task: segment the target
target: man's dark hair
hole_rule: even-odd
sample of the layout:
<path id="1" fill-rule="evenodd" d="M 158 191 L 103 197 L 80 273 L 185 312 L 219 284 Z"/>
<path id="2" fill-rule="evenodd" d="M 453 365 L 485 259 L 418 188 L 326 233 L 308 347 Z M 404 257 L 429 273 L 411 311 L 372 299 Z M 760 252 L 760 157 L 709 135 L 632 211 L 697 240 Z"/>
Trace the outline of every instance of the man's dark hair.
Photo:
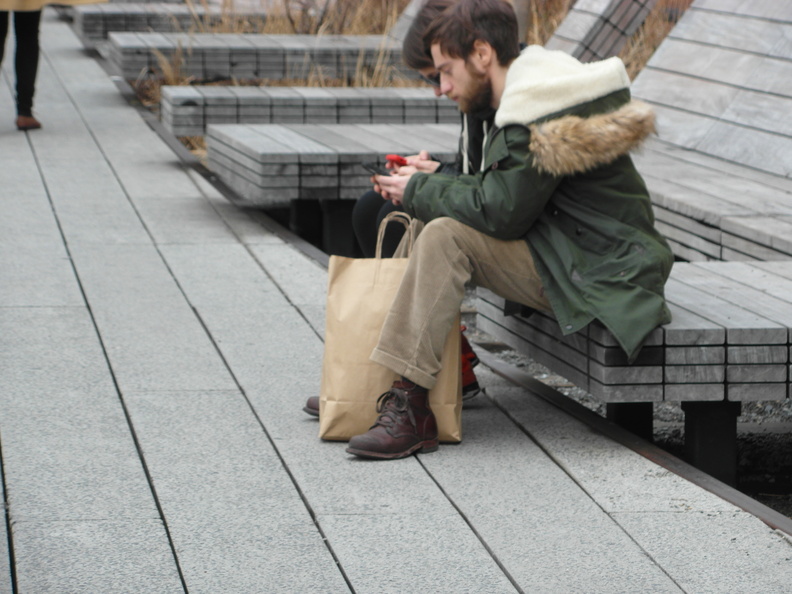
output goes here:
<path id="1" fill-rule="evenodd" d="M 437 16 L 427 28 L 424 38 L 425 45 L 430 48 L 434 43 L 438 43 L 444 54 L 454 58 L 467 59 L 473 51 L 475 41 L 481 40 L 490 44 L 497 54 L 499 64 L 507 67 L 520 53 L 519 33 L 517 19 L 513 6 L 506 0 L 460 0 Z"/>
<path id="2" fill-rule="evenodd" d="M 417 70 L 434 67 L 431 55 L 430 46 L 426 44 L 424 37 L 427 29 L 437 16 L 456 3 L 459 0 L 427 0 L 415 17 L 404 38 L 402 48 L 402 57 L 404 62 L 410 69 Z"/>

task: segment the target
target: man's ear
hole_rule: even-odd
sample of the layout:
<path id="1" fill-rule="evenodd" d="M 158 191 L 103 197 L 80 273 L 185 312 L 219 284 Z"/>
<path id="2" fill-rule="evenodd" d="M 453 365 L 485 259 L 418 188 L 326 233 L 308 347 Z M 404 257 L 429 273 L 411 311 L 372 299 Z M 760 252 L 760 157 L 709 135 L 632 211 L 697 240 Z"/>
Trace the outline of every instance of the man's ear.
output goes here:
<path id="1" fill-rule="evenodd" d="M 495 59 L 495 53 L 493 48 L 487 41 L 481 40 L 475 40 L 473 46 L 473 50 L 469 60 L 482 72 L 488 69 Z"/>

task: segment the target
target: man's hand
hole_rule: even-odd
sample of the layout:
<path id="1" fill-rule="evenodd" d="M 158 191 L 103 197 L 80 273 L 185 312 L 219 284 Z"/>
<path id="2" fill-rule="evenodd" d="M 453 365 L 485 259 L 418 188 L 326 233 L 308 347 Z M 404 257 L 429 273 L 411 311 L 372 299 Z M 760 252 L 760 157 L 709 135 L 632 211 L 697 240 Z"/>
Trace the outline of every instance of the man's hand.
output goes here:
<path id="1" fill-rule="evenodd" d="M 440 164 L 439 162 L 432 160 L 428 151 L 423 150 L 416 155 L 406 157 L 407 165 L 415 168 L 417 172 L 428 173 L 434 173 L 439 168 Z"/>
<path id="2" fill-rule="evenodd" d="M 395 206 L 401 205 L 405 189 L 412 175 L 416 172 L 416 168 L 412 166 L 405 166 L 398 169 L 397 174 L 388 176 L 379 175 L 372 178 L 375 184 L 374 190 L 381 194 L 386 200 L 390 200 Z"/>

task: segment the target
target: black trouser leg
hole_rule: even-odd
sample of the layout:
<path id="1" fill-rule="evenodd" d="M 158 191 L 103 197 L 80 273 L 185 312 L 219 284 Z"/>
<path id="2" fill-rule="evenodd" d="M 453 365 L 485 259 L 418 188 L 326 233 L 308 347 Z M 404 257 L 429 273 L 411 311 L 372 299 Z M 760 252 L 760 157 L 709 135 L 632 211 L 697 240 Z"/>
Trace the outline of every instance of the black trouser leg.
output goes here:
<path id="1" fill-rule="evenodd" d="M 14 23 L 16 39 L 15 69 L 16 73 L 17 114 L 23 116 L 32 116 L 33 99 L 39 59 L 39 30 L 41 11 L 26 11 L 24 12 L 14 12 Z"/>
<path id="2" fill-rule="evenodd" d="M 1 66 L 4 55 L 4 52 L 7 35 L 9 14 L 8 11 L 0 11 L 0 64 Z"/>
<path id="3" fill-rule="evenodd" d="M 373 258 L 375 254 L 379 225 L 388 213 L 395 211 L 403 211 L 403 207 L 397 207 L 374 191 L 368 191 L 356 201 L 352 214 L 352 223 L 359 246 L 365 258 Z M 404 228 L 402 224 L 395 222 L 388 225 L 383 243 L 382 255 L 387 258 L 392 257 L 404 233 Z"/>

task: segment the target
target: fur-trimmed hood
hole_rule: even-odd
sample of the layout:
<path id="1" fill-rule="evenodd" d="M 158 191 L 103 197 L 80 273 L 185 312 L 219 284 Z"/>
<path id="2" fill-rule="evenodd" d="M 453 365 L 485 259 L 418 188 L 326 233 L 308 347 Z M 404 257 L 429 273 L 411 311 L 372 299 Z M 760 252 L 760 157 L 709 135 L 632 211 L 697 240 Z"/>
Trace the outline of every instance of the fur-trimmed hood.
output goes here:
<path id="1" fill-rule="evenodd" d="M 531 133 L 530 150 L 533 156 L 533 163 L 540 171 L 559 176 L 584 172 L 609 163 L 636 148 L 655 130 L 655 119 L 653 110 L 645 103 L 633 100 L 615 111 L 586 118 L 571 115 L 529 126 Z"/>
<path id="2" fill-rule="evenodd" d="M 563 52 L 547 50 L 539 46 L 530 46 L 510 65 L 504 91 L 495 119 L 495 124 L 499 127 L 515 124 L 527 125 L 531 132 L 530 149 L 536 166 L 540 171 L 560 176 L 583 172 L 611 162 L 640 145 L 643 140 L 655 131 L 654 111 L 644 102 L 631 101 L 612 111 L 588 117 L 566 115 L 553 119 L 554 114 L 573 111 L 577 107 L 592 103 L 606 96 L 628 89 L 630 82 L 622 61 L 616 58 L 585 64 Z"/>

